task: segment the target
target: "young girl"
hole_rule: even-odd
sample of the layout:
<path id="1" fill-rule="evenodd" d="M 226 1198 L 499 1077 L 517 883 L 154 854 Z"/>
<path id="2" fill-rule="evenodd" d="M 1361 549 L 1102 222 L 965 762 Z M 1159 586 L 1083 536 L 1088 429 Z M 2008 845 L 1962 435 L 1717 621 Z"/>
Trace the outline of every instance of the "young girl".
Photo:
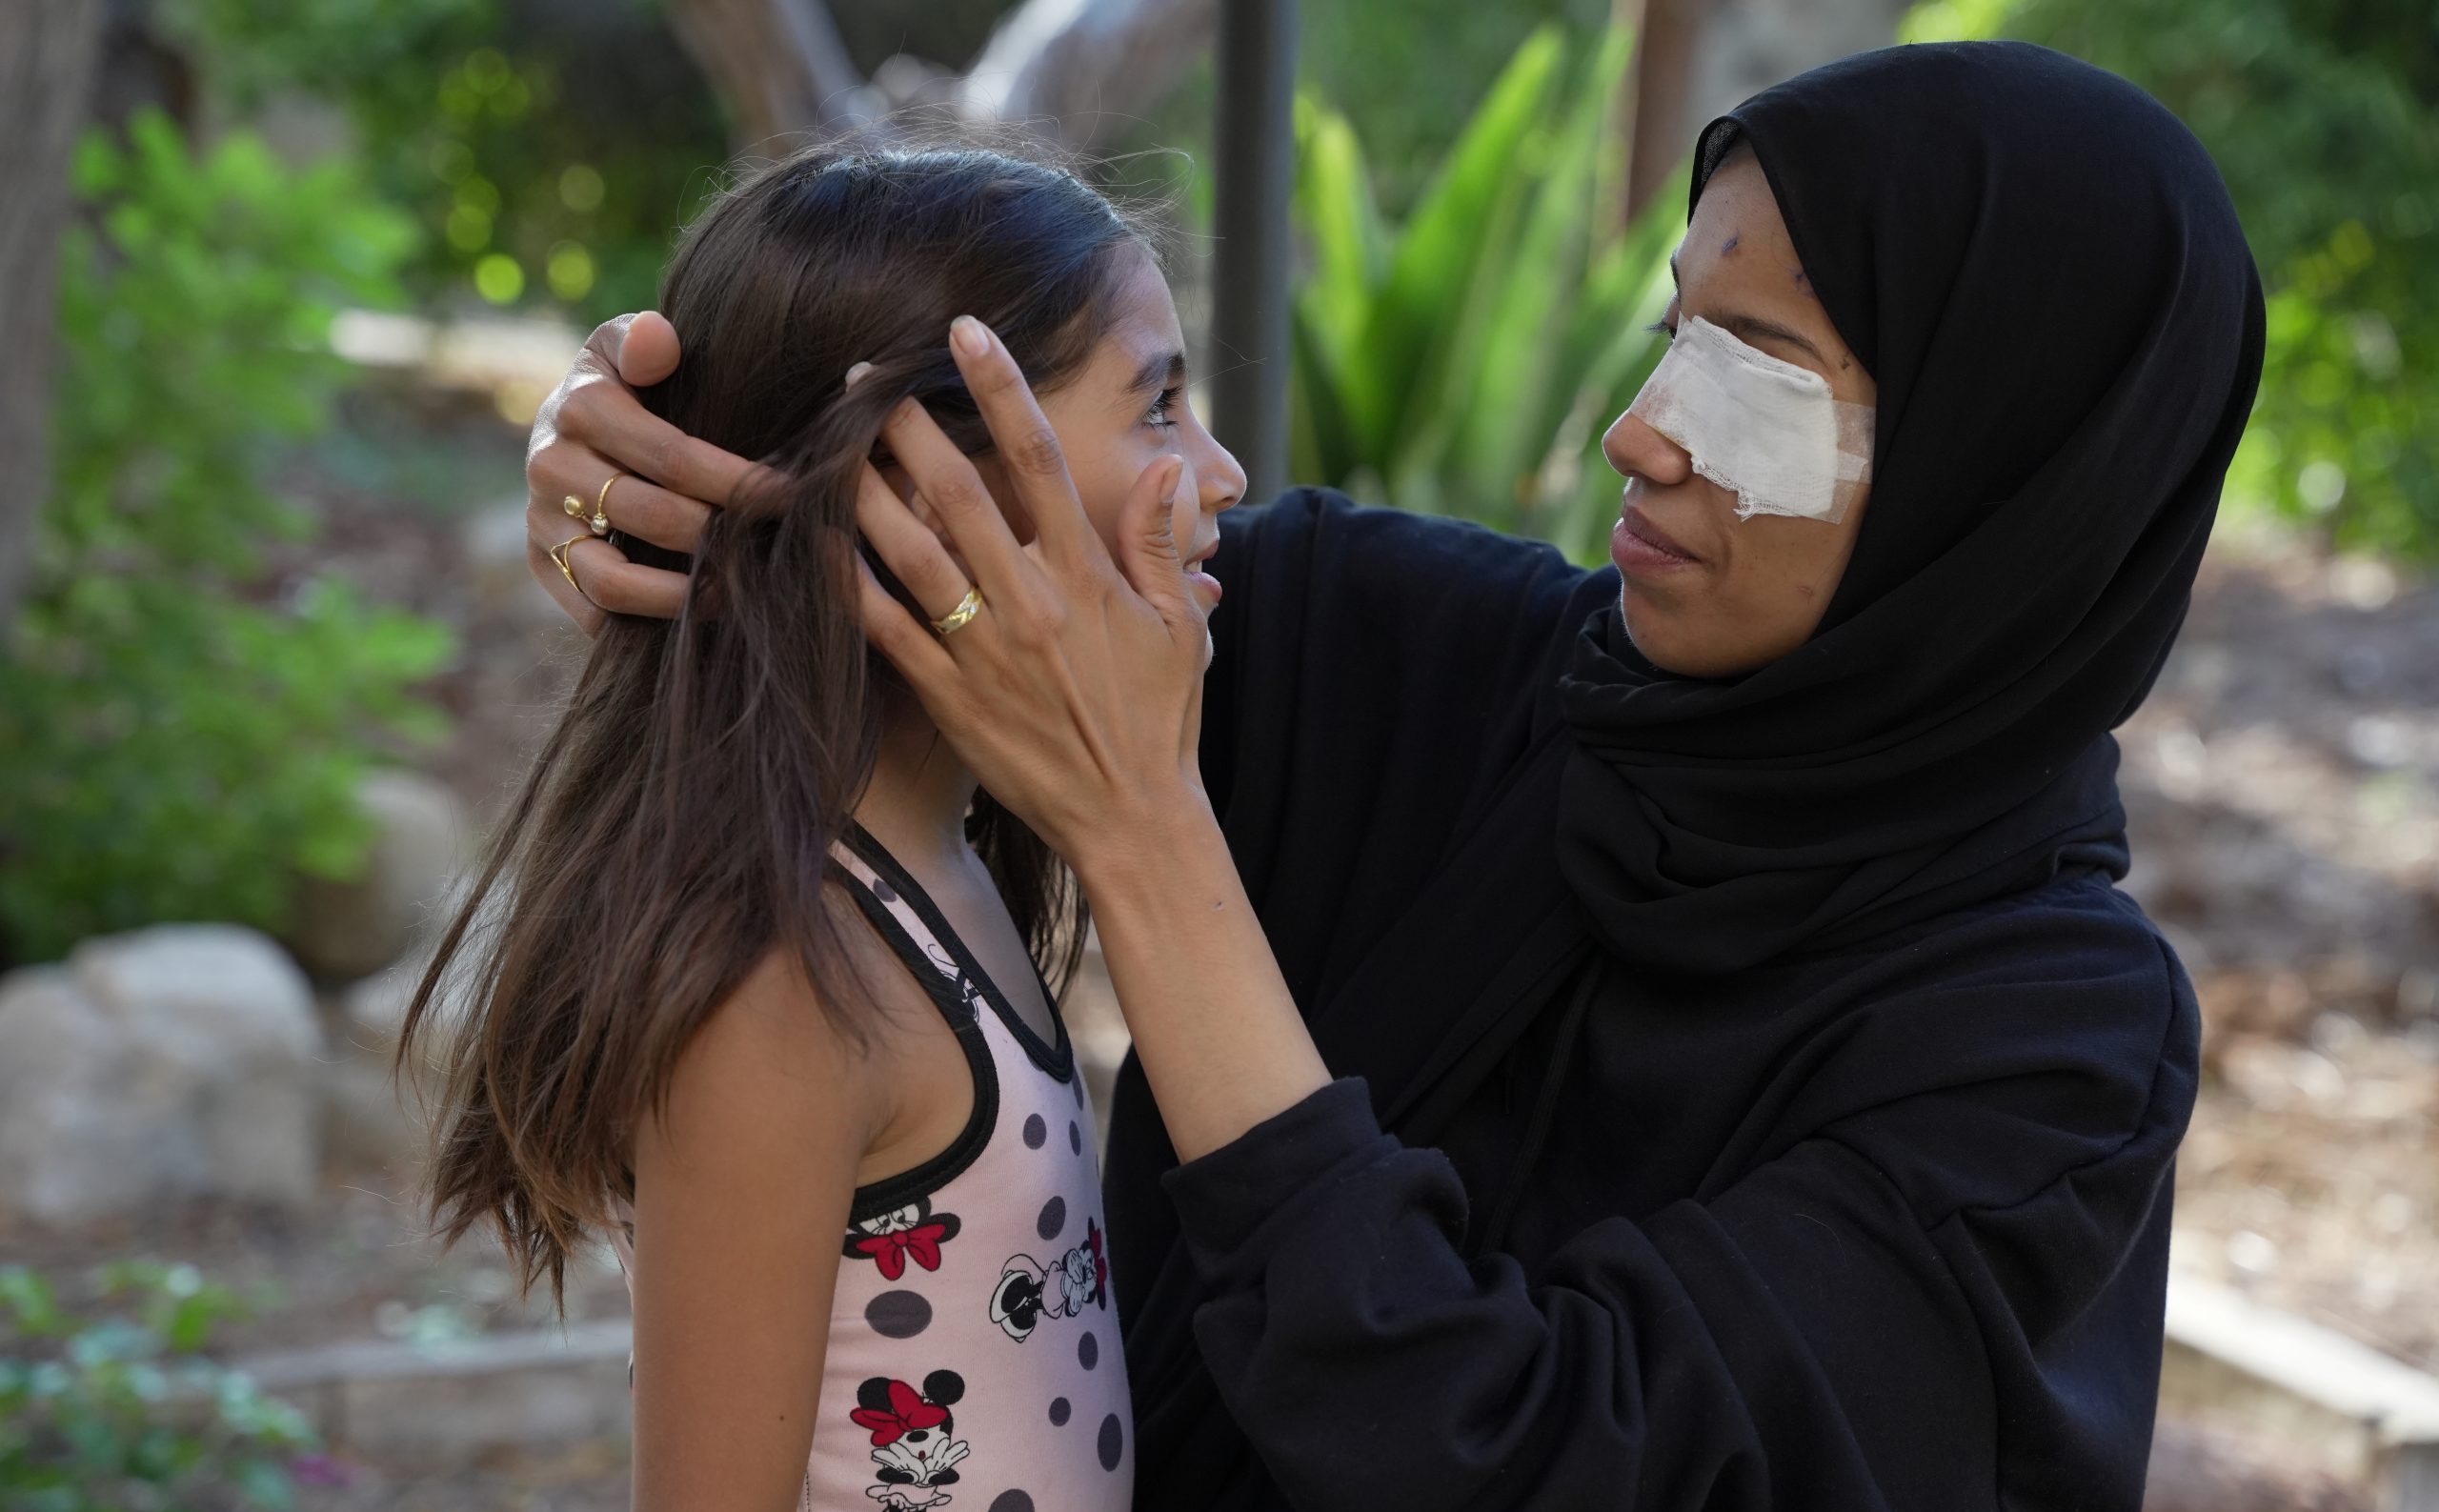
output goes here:
<path id="1" fill-rule="evenodd" d="M 912 696 L 871 657 L 858 626 L 857 489 L 911 488 L 876 438 L 916 398 L 1003 501 L 1015 497 L 949 353 L 953 320 L 986 321 L 1034 385 L 1090 519 L 1109 543 L 1165 519 L 1186 562 L 1207 558 L 1244 478 L 1185 406 L 1183 340 L 1146 239 L 1074 176 L 996 152 L 809 150 L 751 177 L 701 216 L 667 273 L 662 308 L 689 333 L 686 370 L 646 395 L 662 420 L 761 464 L 686 562 L 631 536 L 678 501 L 621 474 L 569 504 L 571 542 L 608 533 L 632 555 L 692 568 L 692 594 L 677 622 L 614 617 L 416 998 L 400 1057 L 442 1030 L 438 997 L 469 1004 L 441 1052 L 449 1072 L 432 1179 L 441 1233 L 494 1225 L 524 1275 L 560 1288 L 568 1258 L 589 1236 L 607 1236 L 625 1267 L 635 1307 L 635 1505 L 647 1508 L 1118 1509 L 1129 1505 L 1135 1452 L 1104 1242 L 1092 1117 L 1055 999 L 1082 945 L 1082 902 L 1065 868 L 961 769 Z"/>

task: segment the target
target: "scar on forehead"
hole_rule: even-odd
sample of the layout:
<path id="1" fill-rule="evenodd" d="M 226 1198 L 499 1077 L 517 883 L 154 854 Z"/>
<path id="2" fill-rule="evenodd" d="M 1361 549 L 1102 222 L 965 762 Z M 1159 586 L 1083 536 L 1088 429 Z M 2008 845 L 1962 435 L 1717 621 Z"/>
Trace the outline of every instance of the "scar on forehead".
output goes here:
<path id="1" fill-rule="evenodd" d="M 1721 247 L 1721 255 L 1724 256 L 1736 252 L 1741 245 L 1741 231 L 1731 232 Z"/>

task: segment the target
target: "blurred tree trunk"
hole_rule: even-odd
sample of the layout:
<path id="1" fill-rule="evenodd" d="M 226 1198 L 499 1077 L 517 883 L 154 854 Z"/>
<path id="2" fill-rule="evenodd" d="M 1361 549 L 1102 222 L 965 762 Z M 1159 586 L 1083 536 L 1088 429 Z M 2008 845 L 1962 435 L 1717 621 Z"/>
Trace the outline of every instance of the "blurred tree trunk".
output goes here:
<path id="1" fill-rule="evenodd" d="M 1071 148 L 1088 145 L 1104 120 L 1119 118 L 1152 106 L 1212 42 L 1220 0 L 1028 0 L 1001 20 L 975 65 L 941 93 L 964 118 L 1025 124 Z M 741 146 L 757 150 L 789 133 L 846 126 L 882 114 L 890 105 L 857 68 L 823 0 L 670 0 L 669 11 L 678 35 L 727 106 Z"/>
<path id="2" fill-rule="evenodd" d="M 675 31 L 727 108 L 739 147 L 758 151 L 776 151 L 775 140 L 796 132 L 847 126 L 872 113 L 866 81 L 855 66 L 823 0 L 670 0 L 668 10 Z"/>
<path id="3" fill-rule="evenodd" d="M 85 119 L 86 98 L 100 32 L 99 0 L 8 0 L 0 8 L 0 636 L 9 633 L 27 578 L 33 517 L 47 497 L 59 240 L 68 219 L 70 156 Z"/>
<path id="4" fill-rule="evenodd" d="M 1029 0 L 1003 21 L 960 85 L 959 104 L 966 117 L 1049 126 L 1067 147 L 1081 149 L 1097 138 L 1103 122 L 1123 120 L 1154 106 L 1215 40 L 1220 0 Z"/>
<path id="5" fill-rule="evenodd" d="M 1630 223 L 1669 180 L 1690 148 L 1688 111 L 1694 47 L 1707 14 L 1708 0 L 1629 0 L 1619 9 L 1633 11 L 1637 29 L 1624 217 Z"/>

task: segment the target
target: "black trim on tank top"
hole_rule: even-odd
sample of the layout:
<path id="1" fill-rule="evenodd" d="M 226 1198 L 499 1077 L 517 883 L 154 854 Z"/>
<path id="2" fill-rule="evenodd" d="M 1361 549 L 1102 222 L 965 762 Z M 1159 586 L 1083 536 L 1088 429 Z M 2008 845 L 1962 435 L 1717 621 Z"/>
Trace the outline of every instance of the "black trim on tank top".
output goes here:
<path id="1" fill-rule="evenodd" d="M 988 1145 L 996 1125 L 999 1098 L 996 1062 L 979 1021 L 955 987 L 883 903 L 860 879 L 841 869 L 840 876 L 869 922 L 895 952 L 950 1025 L 964 1054 L 973 1081 L 973 1108 L 966 1126 L 943 1151 L 910 1169 L 857 1187 L 852 1196 L 849 1222 L 853 1224 L 905 1207 L 943 1187 L 970 1167 Z"/>
<path id="2" fill-rule="evenodd" d="M 1046 1044 L 1008 1000 L 924 890 L 867 830 L 851 821 L 844 837 L 858 856 L 903 897 L 987 1002 L 1038 1067 L 1063 1085 L 1076 1076 L 1074 1048 L 1056 999 L 1036 962 L 1034 974 L 1052 1020 L 1056 1042 Z"/>

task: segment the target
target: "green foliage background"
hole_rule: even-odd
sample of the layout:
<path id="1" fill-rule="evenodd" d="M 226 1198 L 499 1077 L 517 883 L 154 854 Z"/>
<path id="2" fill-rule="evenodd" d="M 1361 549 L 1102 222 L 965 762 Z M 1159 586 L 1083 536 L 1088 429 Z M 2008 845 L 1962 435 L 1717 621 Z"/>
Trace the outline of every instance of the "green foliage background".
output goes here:
<path id="1" fill-rule="evenodd" d="M 426 233 L 401 272 L 421 297 L 505 306 L 559 304 L 587 320 L 651 306 L 676 229 L 692 216 L 730 151 L 718 106 L 671 35 L 656 0 L 591 0 L 582 26 L 553 25 L 545 11 L 498 0 L 160 0 L 160 25 L 192 50 L 214 100 L 238 117 L 286 94 L 317 98 L 338 107 L 354 131 L 357 157 L 375 195 L 415 218 Z"/>
<path id="2" fill-rule="evenodd" d="M 312 1423 L 294 1407 L 263 1395 L 248 1377 L 215 1363 L 204 1353 L 217 1325 L 250 1311 L 233 1291 L 207 1280 L 191 1266 L 125 1260 L 103 1267 L 91 1285 L 93 1308 L 65 1306 L 49 1278 L 25 1266 L 0 1266 L 0 1506 L 11 1512 L 163 1512 L 191 1507 L 245 1507 L 286 1512 L 296 1504 L 297 1471 L 320 1468 Z"/>
<path id="3" fill-rule="evenodd" d="M 1916 9 L 1904 29 L 1908 41 L 2008 35 L 2055 47 L 2134 79 L 2178 113 L 2212 152 L 2228 183 L 2263 272 L 2268 302 L 2268 350 L 2261 398 L 2231 476 L 2230 494 L 2312 524 L 2340 544 L 2439 561 L 2439 16 L 2427 0 L 1938 0 Z"/>
<path id="4" fill-rule="evenodd" d="M 344 877 L 360 863 L 369 837 L 353 791 L 381 736 L 431 736 L 438 716 L 407 691 L 451 655 L 447 635 L 320 578 L 272 586 L 259 581 L 264 544 L 307 534 L 311 522 L 262 484 L 275 447 L 323 431 L 345 369 L 328 351 L 329 326 L 339 303 L 396 303 L 395 268 L 413 242 L 412 224 L 362 190 L 343 162 L 296 172 L 246 131 L 196 154 L 164 115 L 133 119 L 124 145 L 96 132 L 77 156 L 74 186 L 88 214 L 63 246 L 52 494 L 37 521 L 33 575 L 0 677 L 0 955 L 47 959 L 84 936 L 168 919 L 226 919 L 276 928 L 297 872 Z"/>
<path id="5" fill-rule="evenodd" d="M 1632 38 L 1619 30 L 1582 46 L 1555 25 L 1529 34 L 1468 119 L 1401 222 L 1376 209 L 1364 149 L 1351 121 L 1309 96 L 1300 103 L 1296 213 L 1311 264 L 1294 309 L 1292 475 L 1413 510 L 1458 514 L 1554 541 L 1583 561 L 1600 558 L 1619 483 L 1599 452 L 1601 435 L 1658 361 L 1659 337 L 1650 328 L 1668 302 L 1666 257 L 1676 239 L 1676 210 L 1663 200 L 1624 235 L 1617 233 L 1623 137 L 1616 123 Z"/>

